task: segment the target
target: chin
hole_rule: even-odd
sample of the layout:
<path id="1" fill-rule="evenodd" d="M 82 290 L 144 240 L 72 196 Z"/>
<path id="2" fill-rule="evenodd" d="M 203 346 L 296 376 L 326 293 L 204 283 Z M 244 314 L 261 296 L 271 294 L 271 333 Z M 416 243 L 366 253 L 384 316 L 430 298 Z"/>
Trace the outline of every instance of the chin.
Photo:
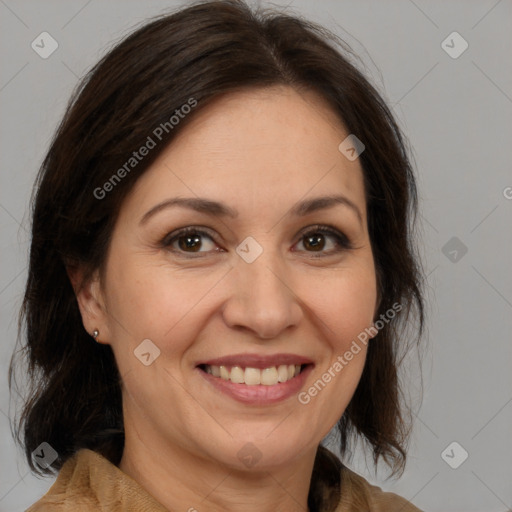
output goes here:
<path id="1" fill-rule="evenodd" d="M 277 434 L 277 430 L 272 434 L 262 437 L 260 433 L 252 435 L 248 434 L 237 436 L 226 441 L 225 450 L 209 453 L 218 463 L 235 470 L 256 472 L 263 471 L 270 471 L 284 465 L 290 465 L 299 457 L 305 454 L 307 450 L 315 450 L 320 441 L 307 440 L 296 431 L 291 434 L 285 431 Z M 221 442 L 215 446 L 222 446 Z"/>

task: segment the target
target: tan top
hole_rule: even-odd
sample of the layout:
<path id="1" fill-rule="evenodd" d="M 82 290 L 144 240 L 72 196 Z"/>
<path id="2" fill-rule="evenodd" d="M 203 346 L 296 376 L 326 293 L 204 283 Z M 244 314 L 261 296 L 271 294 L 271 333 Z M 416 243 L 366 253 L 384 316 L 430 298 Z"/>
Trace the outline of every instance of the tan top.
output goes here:
<path id="1" fill-rule="evenodd" d="M 25 512 L 88 512 L 92 511 L 113 512 L 169 512 L 160 504 L 143 488 L 129 476 L 101 455 L 88 449 L 81 449 L 63 465 L 55 482 L 46 494 Z M 310 512 L 422 512 L 406 500 L 392 493 L 383 492 L 380 488 L 370 484 L 363 478 L 341 464 L 336 456 L 320 445 L 317 455 L 310 488 L 309 504 Z"/>

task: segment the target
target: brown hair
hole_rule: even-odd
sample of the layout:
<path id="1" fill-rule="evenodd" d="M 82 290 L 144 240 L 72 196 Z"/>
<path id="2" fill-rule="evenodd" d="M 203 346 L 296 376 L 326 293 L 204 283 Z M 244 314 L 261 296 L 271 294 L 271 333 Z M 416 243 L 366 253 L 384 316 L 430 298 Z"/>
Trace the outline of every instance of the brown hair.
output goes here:
<path id="1" fill-rule="evenodd" d="M 357 390 L 339 422 L 341 454 L 350 454 L 350 436 L 363 438 L 372 448 L 375 465 L 381 456 L 396 473 L 404 469 L 409 423 L 405 418 L 398 372 L 400 350 L 413 345 L 411 339 L 399 336 L 413 313 L 418 322 L 418 340 L 421 335 L 424 315 L 419 266 L 413 243 L 413 222 L 417 206 L 416 187 L 403 136 L 384 100 L 351 62 L 351 48 L 323 28 L 294 16 L 273 11 L 253 12 L 240 0 L 202 2 L 152 20 L 121 41 L 88 73 L 75 92 L 39 172 L 32 202 L 32 237 L 28 275 L 19 328 L 26 327 L 26 341 L 20 353 L 25 356 L 31 389 L 16 427 L 16 438 L 24 447 L 31 470 L 49 474 L 82 447 L 97 451 L 117 465 L 121 457 L 124 443 L 120 378 L 110 345 L 96 344 L 85 330 L 66 268 L 79 265 L 88 270 L 85 279 L 103 266 L 110 239 L 123 198 L 171 140 L 206 105 L 220 95 L 243 89 L 285 85 L 301 90 L 312 90 L 325 99 L 350 133 L 355 134 L 367 147 L 359 157 L 364 173 L 369 233 L 376 265 L 380 305 L 377 318 L 398 303 L 403 307 L 392 322 L 387 322 L 368 346 L 367 360 Z M 162 133 L 162 142 L 120 180 L 99 200 L 96 193 L 143 143 L 156 127 L 166 121 L 193 97 L 198 105 L 172 129 Z M 41 442 L 48 442 L 59 454 L 51 468 L 42 469 L 33 462 L 31 454 Z M 12 388 L 17 358 L 13 356 L 8 379 Z"/>

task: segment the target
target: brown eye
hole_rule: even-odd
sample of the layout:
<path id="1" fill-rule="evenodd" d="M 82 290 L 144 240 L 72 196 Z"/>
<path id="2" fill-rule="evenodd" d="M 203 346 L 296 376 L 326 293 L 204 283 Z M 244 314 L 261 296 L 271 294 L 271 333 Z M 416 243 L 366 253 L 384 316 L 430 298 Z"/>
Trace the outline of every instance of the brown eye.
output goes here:
<path id="1" fill-rule="evenodd" d="M 316 234 L 314 235 L 308 235 L 304 237 L 304 245 L 308 250 L 317 251 L 321 251 L 325 246 L 325 240 L 324 235 L 320 234 Z"/>
<path id="2" fill-rule="evenodd" d="M 186 251 L 190 250 L 194 252 L 198 252 L 202 245 L 201 239 L 200 235 L 194 234 L 196 235 L 183 235 L 178 238 L 178 244 L 180 249 Z"/>
<path id="3" fill-rule="evenodd" d="M 217 245 L 214 241 L 212 235 L 201 229 L 191 227 L 187 227 L 171 234 L 166 236 L 161 243 L 161 247 L 166 248 L 178 254 L 192 254 L 197 253 L 202 254 L 217 250 Z"/>
<path id="4" fill-rule="evenodd" d="M 318 225 L 302 234 L 302 236 L 298 243 L 299 249 L 311 253 L 318 253 L 318 256 L 327 256 L 335 254 L 348 249 L 352 249 L 352 245 L 349 239 L 342 233 L 336 229 L 331 227 Z M 301 244 L 304 248 L 299 248 Z"/>

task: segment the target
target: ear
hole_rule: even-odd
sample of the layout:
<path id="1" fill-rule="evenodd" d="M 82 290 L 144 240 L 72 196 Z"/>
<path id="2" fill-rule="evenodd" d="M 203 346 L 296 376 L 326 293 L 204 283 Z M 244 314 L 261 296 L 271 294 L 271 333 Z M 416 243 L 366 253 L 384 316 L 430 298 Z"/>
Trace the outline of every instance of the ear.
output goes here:
<path id="1" fill-rule="evenodd" d="M 95 330 L 99 330 L 99 335 L 96 339 L 97 342 L 108 344 L 110 336 L 107 319 L 107 313 L 99 275 L 99 271 L 95 271 L 89 279 L 84 280 L 84 269 L 77 265 L 66 266 L 67 273 L 73 287 L 81 315 L 83 324 L 86 331 L 92 336 Z"/>

